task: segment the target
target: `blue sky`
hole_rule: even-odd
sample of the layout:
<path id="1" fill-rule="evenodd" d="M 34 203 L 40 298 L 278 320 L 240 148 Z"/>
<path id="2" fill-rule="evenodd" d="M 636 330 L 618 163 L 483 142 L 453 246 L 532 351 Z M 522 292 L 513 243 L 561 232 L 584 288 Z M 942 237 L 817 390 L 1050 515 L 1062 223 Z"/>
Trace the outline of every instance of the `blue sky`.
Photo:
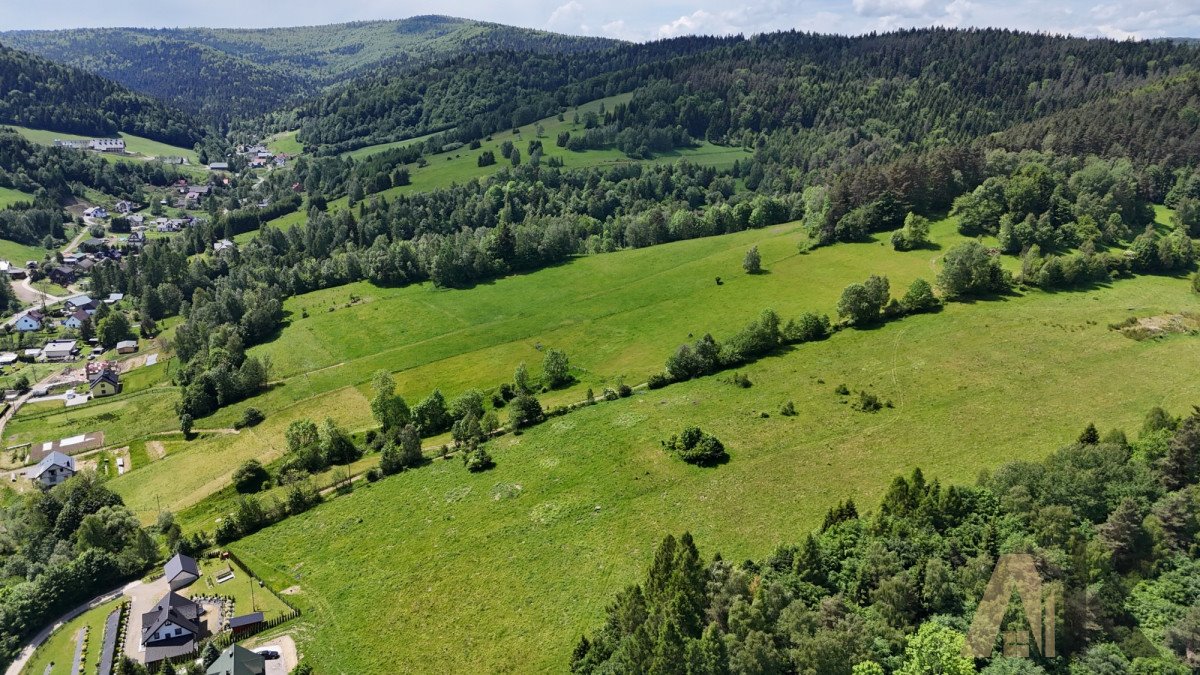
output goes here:
<path id="1" fill-rule="evenodd" d="M 761 32 L 786 28 L 854 34 L 910 26 L 999 26 L 1019 29 L 1123 39 L 1174 36 L 1200 37 L 1200 0 L 750 0 L 740 3 L 705 0 L 650 2 L 635 0 L 533 0 L 510 2 L 491 0 L 191 0 L 182 3 L 174 0 L 0 0 L 0 29 L 118 26 L 174 27 L 179 26 L 254 27 L 320 24 L 364 19 L 401 18 L 422 14 L 445 14 L 576 34 L 600 35 L 633 40 L 644 40 L 694 33 L 720 34 Z"/>

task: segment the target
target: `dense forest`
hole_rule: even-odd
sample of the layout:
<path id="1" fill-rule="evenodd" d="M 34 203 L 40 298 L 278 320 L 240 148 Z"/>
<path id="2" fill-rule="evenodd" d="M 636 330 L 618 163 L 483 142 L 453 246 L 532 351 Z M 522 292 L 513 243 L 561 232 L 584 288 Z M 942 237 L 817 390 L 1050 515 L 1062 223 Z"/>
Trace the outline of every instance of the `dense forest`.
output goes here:
<path id="1" fill-rule="evenodd" d="M 0 45 L 0 90 L 5 94 L 0 100 L 0 122 L 83 135 L 111 137 L 122 131 L 189 148 L 203 136 L 203 129 L 196 121 L 169 106 L 147 96 L 135 93 L 99 76 L 74 68 L 59 65 L 40 57 Z"/>
<path id="2" fill-rule="evenodd" d="M 113 79 L 131 89 L 168 101 L 213 122 L 230 122 L 278 110 L 322 89 L 382 66 L 410 69 L 461 53 L 513 50 L 538 53 L 569 52 L 613 46 L 614 41 L 598 38 L 576 37 L 450 17 L 428 16 L 392 21 L 369 21 L 335 25 L 250 30 L 194 28 L 153 29 L 118 28 L 41 31 L 11 31 L 0 33 L 0 42 Z"/>
<path id="3" fill-rule="evenodd" d="M 620 592 L 608 608 L 605 623 L 580 641 L 570 665 L 574 673 L 799 673 L 856 675 L 983 672 L 988 674 L 1085 673 L 1153 673 L 1186 675 L 1200 665 L 1200 408 L 1180 419 L 1155 408 L 1133 440 L 1120 429 L 1101 434 L 1090 424 L 1075 442 L 1039 462 L 1012 462 L 982 476 L 975 486 L 943 485 L 917 471 L 894 480 L 875 513 L 863 513 L 849 500 L 830 510 L 819 530 L 759 561 L 727 562 L 718 554 L 706 563 L 690 534 L 662 541 L 645 581 Z M 1052 650 L 1032 631 L 1021 603 L 1041 606 L 1042 598 L 998 595 L 1004 624 L 980 630 L 971 623 L 999 560 L 1015 554 L 1029 554 L 1043 583 L 1058 590 Z M 1021 634 L 1032 659 L 1005 658 L 1002 628 Z M 963 655 L 968 630 L 981 631 L 969 644 L 989 656 L 978 660 Z"/>
<path id="4" fill-rule="evenodd" d="M 303 142 L 344 147 L 387 141 L 457 127 L 461 142 L 550 114 L 554 109 L 618 93 L 634 92 L 633 100 L 604 120 L 618 129 L 681 127 L 693 138 L 770 147 L 770 160 L 791 169 L 790 176 L 816 170 L 838 170 L 865 161 L 890 159 L 905 151 L 970 140 L 1194 67 L 1200 60 L 1198 51 L 1165 43 L 1140 43 L 1074 39 L 996 30 L 921 29 L 855 38 L 786 32 L 744 38 L 685 38 L 619 47 L 588 55 L 498 53 L 464 56 L 416 74 L 389 70 L 356 82 L 353 90 L 336 91 L 297 110 Z"/>

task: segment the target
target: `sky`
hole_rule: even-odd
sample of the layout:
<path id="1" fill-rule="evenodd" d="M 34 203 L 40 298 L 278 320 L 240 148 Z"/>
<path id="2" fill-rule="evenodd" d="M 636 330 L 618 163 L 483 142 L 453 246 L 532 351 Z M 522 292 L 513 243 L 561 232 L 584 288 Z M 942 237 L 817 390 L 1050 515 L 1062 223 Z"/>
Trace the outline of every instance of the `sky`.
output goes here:
<path id="1" fill-rule="evenodd" d="M 855 34 L 914 26 L 1002 27 L 1062 34 L 1116 38 L 1200 37 L 1200 0 L 750 0 L 740 3 L 717 0 L 517 0 L 503 3 L 496 0 L 190 0 L 186 2 L 167 0 L 0 0 L 0 30 L 116 26 L 169 27 L 197 26 L 246 28 L 323 24 L 357 20 L 404 18 L 424 14 L 443 14 L 568 33 L 643 41 L 689 34 L 750 34 L 782 29 Z"/>

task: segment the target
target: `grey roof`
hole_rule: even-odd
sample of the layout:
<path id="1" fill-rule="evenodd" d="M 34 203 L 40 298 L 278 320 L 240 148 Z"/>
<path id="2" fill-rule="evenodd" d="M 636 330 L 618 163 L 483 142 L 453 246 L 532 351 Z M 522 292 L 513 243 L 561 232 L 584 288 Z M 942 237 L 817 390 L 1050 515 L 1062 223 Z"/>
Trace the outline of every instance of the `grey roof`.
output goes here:
<path id="1" fill-rule="evenodd" d="M 89 383 L 90 388 L 94 388 L 103 382 L 108 382 L 113 385 L 114 388 L 119 386 L 119 379 L 116 374 L 109 370 L 103 370 L 92 378 Z"/>
<path id="2" fill-rule="evenodd" d="M 254 612 L 249 614 L 233 617 L 229 622 L 230 629 L 236 629 L 245 626 L 253 625 L 264 621 L 264 612 Z"/>
<path id="3" fill-rule="evenodd" d="M 121 341 L 116 344 L 116 347 L 118 350 L 126 347 L 137 347 L 137 340 L 124 340 L 126 341 Z"/>
<path id="4" fill-rule="evenodd" d="M 198 578 L 200 574 L 197 562 L 191 557 L 181 554 L 177 554 L 165 564 L 164 568 L 165 578 L 169 581 L 173 580 L 183 573 L 191 574 L 193 578 Z"/>
<path id="5" fill-rule="evenodd" d="M 206 669 L 206 675 L 263 675 L 265 671 L 265 656 L 251 651 L 234 643 L 221 653 L 219 657 Z"/>
<path id="6" fill-rule="evenodd" d="M 28 470 L 26 476 L 32 479 L 36 479 L 53 466 L 58 466 L 66 468 L 73 472 L 77 469 L 74 458 L 57 451 L 53 451 L 46 456 L 36 465 Z"/>
<path id="7" fill-rule="evenodd" d="M 89 296 L 85 295 L 78 295 L 69 298 L 64 301 L 67 304 L 78 306 L 87 305 L 93 302 Z"/>
<path id="8" fill-rule="evenodd" d="M 194 634 L 198 634 L 200 630 L 199 620 L 200 612 L 199 605 L 173 592 L 169 592 L 157 604 L 153 609 L 142 615 L 142 630 L 141 639 L 143 643 L 168 621 L 176 624 Z"/>

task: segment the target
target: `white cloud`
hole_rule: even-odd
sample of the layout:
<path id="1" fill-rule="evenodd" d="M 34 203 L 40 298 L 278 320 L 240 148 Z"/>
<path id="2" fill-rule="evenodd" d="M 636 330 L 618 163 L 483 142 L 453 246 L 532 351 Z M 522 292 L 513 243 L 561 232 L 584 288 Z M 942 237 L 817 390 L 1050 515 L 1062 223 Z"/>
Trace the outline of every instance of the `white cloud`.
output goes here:
<path id="1" fill-rule="evenodd" d="M 578 30 L 584 23 L 585 12 L 584 7 L 578 0 L 572 0 L 555 8 L 547 20 L 546 25 L 550 30 L 567 31 Z"/>
<path id="2" fill-rule="evenodd" d="M 861 16 L 902 16 L 911 17 L 924 15 L 933 3 L 933 0 L 853 0 L 852 4 L 855 12 Z"/>
<path id="3" fill-rule="evenodd" d="M 732 12 L 711 13 L 703 9 L 699 9 L 689 15 L 685 15 L 659 27 L 656 35 L 661 38 L 667 38 L 683 35 L 710 34 L 723 35 L 740 32 L 742 30 L 731 21 L 736 15 Z"/>

